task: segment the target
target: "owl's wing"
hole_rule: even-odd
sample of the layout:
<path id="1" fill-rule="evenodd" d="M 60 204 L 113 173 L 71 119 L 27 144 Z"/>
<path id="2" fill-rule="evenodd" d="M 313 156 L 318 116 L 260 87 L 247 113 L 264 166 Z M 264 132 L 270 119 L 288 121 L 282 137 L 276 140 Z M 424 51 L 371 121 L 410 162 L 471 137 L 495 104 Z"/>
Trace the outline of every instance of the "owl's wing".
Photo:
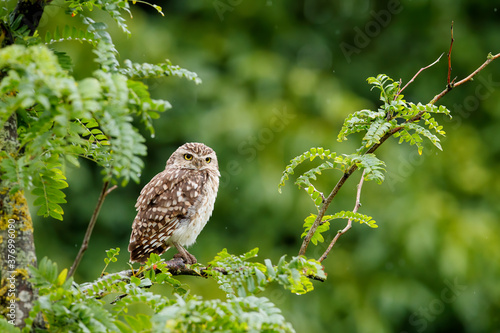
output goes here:
<path id="1" fill-rule="evenodd" d="M 167 241 L 182 220 L 188 218 L 196 208 L 199 201 L 201 190 L 208 176 L 204 173 L 196 173 L 180 169 L 167 169 L 154 177 L 143 189 L 136 203 L 137 215 L 134 220 L 129 247 L 132 262 L 145 262 L 151 253 L 163 254 L 170 246 Z"/>

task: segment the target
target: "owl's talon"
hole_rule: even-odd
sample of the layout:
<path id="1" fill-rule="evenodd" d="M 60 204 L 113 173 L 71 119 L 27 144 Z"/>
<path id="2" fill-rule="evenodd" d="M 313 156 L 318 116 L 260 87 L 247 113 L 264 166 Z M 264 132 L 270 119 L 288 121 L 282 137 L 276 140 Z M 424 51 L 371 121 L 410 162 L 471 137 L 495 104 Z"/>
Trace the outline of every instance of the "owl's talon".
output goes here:
<path id="1" fill-rule="evenodd" d="M 188 252 L 186 250 L 185 256 L 181 253 L 176 253 L 173 258 L 177 259 L 181 259 L 183 260 L 185 264 L 195 264 L 197 263 L 197 259 L 192 255 Z"/>

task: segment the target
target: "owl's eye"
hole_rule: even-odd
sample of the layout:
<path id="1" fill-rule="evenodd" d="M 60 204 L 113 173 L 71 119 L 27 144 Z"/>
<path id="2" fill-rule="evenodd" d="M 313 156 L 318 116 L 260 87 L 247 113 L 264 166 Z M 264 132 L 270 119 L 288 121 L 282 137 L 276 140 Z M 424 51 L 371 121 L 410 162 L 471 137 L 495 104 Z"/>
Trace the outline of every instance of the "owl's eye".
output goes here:
<path id="1" fill-rule="evenodd" d="M 211 161 L 211 157 L 206 157 L 206 159 L 205 159 L 207 163 L 210 163 Z"/>
<path id="2" fill-rule="evenodd" d="M 193 159 L 193 155 L 188 153 L 184 154 L 185 161 L 186 160 L 188 160 L 189 161 Z"/>

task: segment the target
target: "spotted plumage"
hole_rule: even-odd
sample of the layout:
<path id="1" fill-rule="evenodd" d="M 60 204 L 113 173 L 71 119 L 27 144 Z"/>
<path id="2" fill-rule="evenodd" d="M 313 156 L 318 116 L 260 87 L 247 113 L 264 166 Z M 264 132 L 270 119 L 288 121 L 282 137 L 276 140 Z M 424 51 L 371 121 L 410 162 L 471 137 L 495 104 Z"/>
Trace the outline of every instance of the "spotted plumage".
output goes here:
<path id="1" fill-rule="evenodd" d="M 211 216 L 218 189 L 220 176 L 216 154 L 210 147 L 200 143 L 186 143 L 178 148 L 167 161 L 165 170 L 156 175 L 141 191 L 136 204 L 137 213 L 132 226 L 132 232 L 128 249 L 131 254 L 129 261 L 145 263 L 152 252 L 160 255 L 173 246 L 177 249 L 181 258 L 188 263 L 196 263 L 196 258 L 185 250 L 184 246 L 189 246 L 195 242 L 197 237 Z"/>

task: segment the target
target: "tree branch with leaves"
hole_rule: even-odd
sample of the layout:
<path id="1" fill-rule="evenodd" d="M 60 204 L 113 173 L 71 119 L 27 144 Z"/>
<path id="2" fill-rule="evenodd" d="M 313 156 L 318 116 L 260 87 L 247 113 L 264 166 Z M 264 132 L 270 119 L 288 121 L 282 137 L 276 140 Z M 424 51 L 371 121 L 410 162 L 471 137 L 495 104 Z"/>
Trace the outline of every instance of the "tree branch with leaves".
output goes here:
<path id="1" fill-rule="evenodd" d="M 432 114 L 443 114 L 451 118 L 451 112 L 444 106 L 438 106 L 434 104 L 454 88 L 470 81 L 491 62 L 500 57 L 500 53 L 494 55 L 489 53 L 485 62 L 465 78 L 455 83 L 455 79 L 450 81 L 451 69 L 451 53 L 454 40 L 452 24 L 451 29 L 451 41 L 448 56 L 448 79 L 446 88 L 426 104 L 407 102 L 402 94 L 403 90 L 416 79 L 422 71 L 434 65 L 441 59 L 442 55 L 434 62 L 420 69 L 408 83 L 401 88 L 401 82 L 397 82 L 383 74 L 367 79 L 368 83 L 380 91 L 380 99 L 382 104 L 377 111 L 367 110 L 358 111 L 348 115 L 338 136 L 339 143 L 347 139 L 348 135 L 360 132 L 365 132 L 361 145 L 354 154 L 340 156 L 323 148 L 313 148 L 294 158 L 284 171 L 279 185 L 279 189 L 283 186 L 298 165 L 308 160 L 313 161 L 317 156 L 327 161 L 297 177 L 295 184 L 304 189 L 313 201 L 318 214 L 313 214 L 305 219 L 305 231 L 302 235 L 304 238 L 299 251 L 299 255 L 305 255 L 311 241 L 315 244 L 324 240 L 322 233 L 329 230 L 329 224 L 324 223 L 336 215 L 325 215 L 331 203 L 350 176 L 358 169 L 362 170 L 364 180 L 375 180 L 380 184 L 384 179 L 385 163 L 377 158 L 374 153 L 384 142 L 392 136 L 399 138 L 399 143 L 406 142 L 416 146 L 421 156 L 423 148 L 423 138 L 427 139 L 436 147 L 442 151 L 439 136 L 445 136 L 444 128 L 433 118 Z M 314 186 L 311 181 L 316 179 L 321 172 L 330 169 L 337 169 L 344 173 L 327 197 Z M 325 253 L 318 260 L 322 262 L 340 236 L 350 229 L 351 217 L 343 217 L 349 218 L 347 226 L 337 234 Z M 357 205 L 350 216 L 356 217 L 361 221 L 373 221 L 365 223 L 372 227 L 377 227 L 371 217 L 357 213 Z M 360 189 L 362 182 L 358 186 L 358 199 Z M 419 123 L 423 119 L 424 127 Z"/>

